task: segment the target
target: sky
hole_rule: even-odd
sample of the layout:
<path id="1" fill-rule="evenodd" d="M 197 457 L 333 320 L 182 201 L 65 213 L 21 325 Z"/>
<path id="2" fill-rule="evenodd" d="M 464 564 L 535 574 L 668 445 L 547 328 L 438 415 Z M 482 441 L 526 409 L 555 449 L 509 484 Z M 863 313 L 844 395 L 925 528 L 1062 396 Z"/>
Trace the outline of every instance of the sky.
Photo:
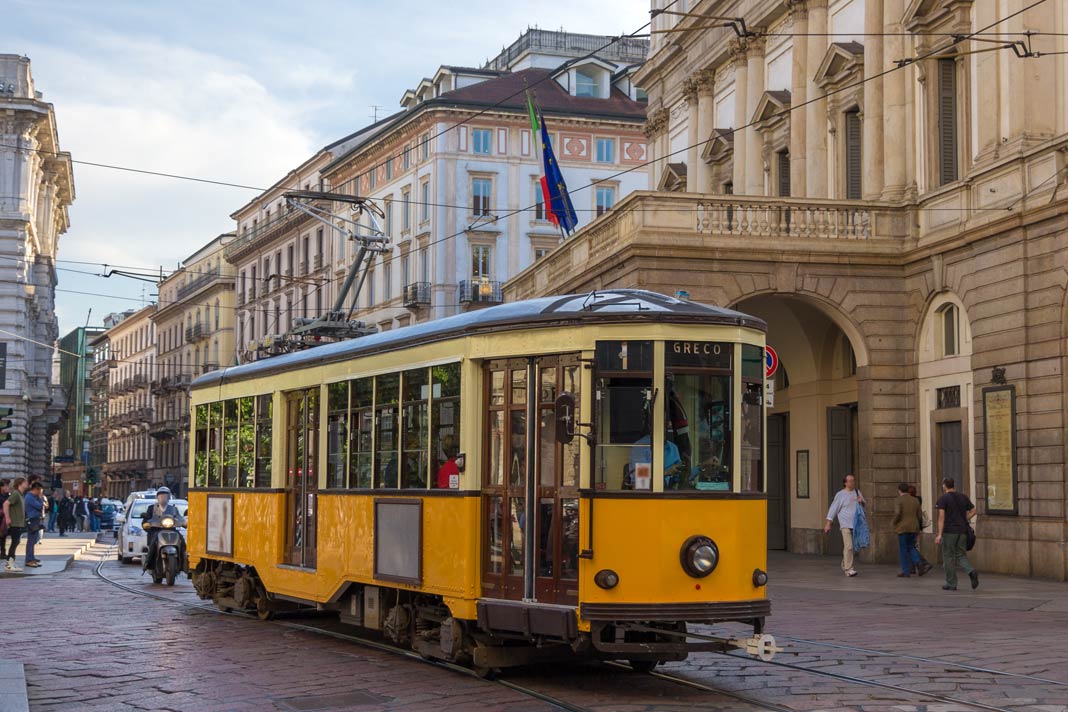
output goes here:
<path id="1" fill-rule="evenodd" d="M 0 30 L 0 52 L 29 56 L 36 86 L 55 107 L 60 146 L 78 160 L 268 187 L 325 145 L 370 123 L 374 105 L 380 117 L 399 109 L 400 96 L 443 64 L 479 66 L 530 27 L 612 35 L 632 33 L 648 21 L 647 0 L 543 0 L 537 3 L 472 0 L 462 3 L 416 1 L 312 0 L 297 3 L 262 0 L 171 1 L 115 0 L 7 0 Z M 234 228 L 229 215 L 257 194 L 253 191 L 74 165 L 76 199 L 70 209 L 71 227 L 59 242 L 57 308 L 61 335 L 84 323 L 100 324 L 105 314 L 154 302 L 155 285 L 119 277 L 103 278 L 104 265 L 171 270 L 215 236 Z"/>

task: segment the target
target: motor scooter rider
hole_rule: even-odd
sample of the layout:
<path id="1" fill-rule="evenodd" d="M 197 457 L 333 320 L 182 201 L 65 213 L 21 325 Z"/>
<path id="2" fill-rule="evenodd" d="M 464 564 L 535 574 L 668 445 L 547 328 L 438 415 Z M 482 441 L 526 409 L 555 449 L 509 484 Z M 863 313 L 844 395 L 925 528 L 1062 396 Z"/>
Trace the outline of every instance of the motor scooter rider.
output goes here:
<path id="1" fill-rule="evenodd" d="M 142 519 L 142 528 L 147 531 L 147 546 L 148 552 L 145 558 L 143 569 L 148 570 L 154 565 L 154 557 L 156 553 L 156 544 L 159 535 L 160 527 L 150 523 L 156 519 L 160 519 L 165 516 L 171 516 L 180 522 L 182 519 L 176 507 L 170 503 L 171 493 L 168 487 L 160 487 L 156 493 L 156 502 L 149 506 L 144 513 Z"/>

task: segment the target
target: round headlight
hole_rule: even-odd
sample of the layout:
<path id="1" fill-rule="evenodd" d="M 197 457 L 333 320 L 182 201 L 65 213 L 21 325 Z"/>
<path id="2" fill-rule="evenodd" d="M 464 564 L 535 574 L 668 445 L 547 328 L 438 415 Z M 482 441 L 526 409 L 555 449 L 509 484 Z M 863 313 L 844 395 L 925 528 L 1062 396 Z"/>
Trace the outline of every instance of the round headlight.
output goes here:
<path id="1" fill-rule="evenodd" d="M 707 576 L 715 569 L 719 561 L 719 553 L 718 548 L 713 540 L 705 536 L 693 536 L 685 542 L 680 552 L 680 563 L 687 574 L 693 577 L 700 578 Z"/>
<path id="2" fill-rule="evenodd" d="M 753 571 L 753 585 L 756 587 L 761 587 L 766 585 L 768 581 L 768 574 L 760 569 L 758 568 Z"/>
<path id="3" fill-rule="evenodd" d="M 596 572 L 594 579 L 595 584 L 604 589 L 610 589 L 615 587 L 619 582 L 619 577 L 617 573 L 609 569 L 604 569 Z"/>
<path id="4" fill-rule="evenodd" d="M 162 526 L 165 528 L 173 528 L 175 523 L 174 517 L 164 517 L 161 521 Z"/>

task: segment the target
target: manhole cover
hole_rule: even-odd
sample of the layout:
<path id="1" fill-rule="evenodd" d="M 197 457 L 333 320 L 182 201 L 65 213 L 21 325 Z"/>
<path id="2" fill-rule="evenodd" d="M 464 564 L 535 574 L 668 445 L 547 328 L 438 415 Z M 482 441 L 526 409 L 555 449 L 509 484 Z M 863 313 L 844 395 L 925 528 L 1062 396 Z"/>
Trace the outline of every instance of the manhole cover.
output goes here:
<path id="1" fill-rule="evenodd" d="M 366 692 L 359 691 L 332 695 L 325 695 L 277 700 L 282 709 L 289 710 L 293 712 L 313 712 L 321 710 L 333 710 L 359 706 L 378 705 L 392 701 L 392 698 Z"/>

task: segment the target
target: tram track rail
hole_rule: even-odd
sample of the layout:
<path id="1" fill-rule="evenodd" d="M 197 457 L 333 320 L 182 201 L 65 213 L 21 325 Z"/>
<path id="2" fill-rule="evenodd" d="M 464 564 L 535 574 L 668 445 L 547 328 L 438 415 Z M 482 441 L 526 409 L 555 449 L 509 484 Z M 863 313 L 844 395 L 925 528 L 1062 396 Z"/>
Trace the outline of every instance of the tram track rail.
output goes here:
<path id="1" fill-rule="evenodd" d="M 502 686 L 525 696 L 536 699 L 564 712 L 590 712 L 587 708 L 567 702 L 541 692 L 507 680 L 486 680 L 480 677 L 471 669 L 445 661 L 429 660 L 412 651 L 375 640 L 309 625 L 287 621 L 274 620 L 262 621 L 256 617 L 239 611 L 224 611 L 212 604 L 203 604 L 180 600 L 174 597 L 147 591 L 113 579 L 104 574 L 103 567 L 111 559 L 107 555 L 93 567 L 95 576 L 114 587 L 132 594 L 154 599 L 184 607 L 202 610 L 222 616 L 234 617 L 325 636 L 354 643 L 372 649 L 402 656 L 408 659 Z M 108 545 L 109 554 L 115 545 Z"/>
<path id="2" fill-rule="evenodd" d="M 993 669 L 937 658 L 932 658 L 888 651 L 883 651 L 857 646 L 785 636 L 778 636 L 781 640 L 810 645 L 850 651 L 881 657 L 891 657 L 904 659 L 936 665 L 942 665 L 968 671 L 1009 677 L 1033 681 L 1043 684 L 1068 688 L 1068 682 L 1055 680 L 1039 676 Z"/>

